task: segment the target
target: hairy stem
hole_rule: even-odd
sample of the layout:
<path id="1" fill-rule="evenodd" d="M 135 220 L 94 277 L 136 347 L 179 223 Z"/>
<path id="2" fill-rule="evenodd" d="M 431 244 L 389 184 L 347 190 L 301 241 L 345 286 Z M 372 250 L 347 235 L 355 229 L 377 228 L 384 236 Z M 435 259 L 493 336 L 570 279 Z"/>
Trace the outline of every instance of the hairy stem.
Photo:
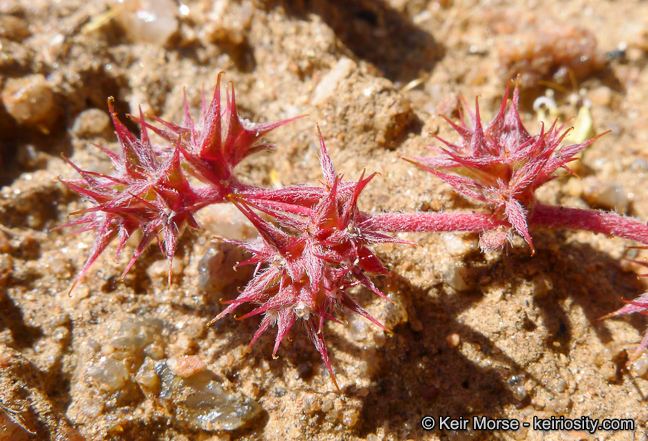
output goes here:
<path id="1" fill-rule="evenodd" d="M 423 213 L 396 213 L 376 214 L 362 213 L 362 217 L 366 217 L 367 224 L 376 229 L 386 232 L 441 232 L 446 231 L 479 232 L 496 229 L 501 226 L 508 226 L 508 224 L 487 214 L 465 213 L 437 213 L 433 212 Z"/>
<path id="2" fill-rule="evenodd" d="M 631 218 L 625 217 L 615 213 L 591 210 L 587 210 L 537 204 L 529 220 L 529 225 L 553 228 L 575 229 L 591 231 L 638 241 L 644 244 L 648 244 L 648 225 Z"/>

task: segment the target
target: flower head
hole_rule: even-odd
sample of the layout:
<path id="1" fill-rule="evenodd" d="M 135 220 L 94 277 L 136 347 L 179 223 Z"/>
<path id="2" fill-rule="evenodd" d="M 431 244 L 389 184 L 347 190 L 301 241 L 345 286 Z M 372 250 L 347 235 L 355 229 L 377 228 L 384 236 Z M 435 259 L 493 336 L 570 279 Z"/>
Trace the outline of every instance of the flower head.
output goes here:
<path id="1" fill-rule="evenodd" d="M 230 304 L 211 323 L 215 322 L 245 303 L 256 304 L 256 308 L 240 318 L 244 318 L 263 313 L 264 318 L 250 345 L 274 323 L 278 328 L 273 355 L 275 355 L 283 338 L 295 322 L 300 318 L 321 355 L 330 374 L 335 379 L 324 342 L 323 325 L 326 319 L 337 320 L 333 317 L 338 306 L 345 307 L 365 317 L 382 328 L 387 329 L 364 310 L 352 299 L 347 290 L 354 286 L 363 285 L 385 298 L 365 273 L 388 274 L 381 262 L 367 246 L 373 243 L 386 242 L 409 243 L 380 233 L 369 227 L 357 206 L 359 195 L 374 175 L 342 184 L 341 176 L 336 175 L 320 134 L 322 158 L 321 162 L 325 177 L 325 187 L 318 202 L 314 205 L 288 211 L 279 210 L 286 205 L 268 203 L 272 200 L 272 190 L 262 197 L 258 192 L 250 201 L 240 195 L 232 196 L 232 200 L 259 230 L 260 237 L 249 243 L 234 242 L 252 253 L 253 257 L 241 264 L 257 264 L 257 270 L 253 279 L 236 299 L 225 303 Z M 252 208 L 257 209 L 273 217 L 278 226 L 262 218 Z M 295 188 L 299 194 L 304 189 Z M 291 193 L 283 191 L 282 196 Z"/>
<path id="2" fill-rule="evenodd" d="M 456 124 L 444 117 L 460 136 L 460 143 L 451 143 L 437 137 L 445 146 L 426 147 L 440 155 L 435 157 L 411 157 L 405 159 L 443 179 L 462 195 L 480 201 L 493 209 L 494 215 L 508 223 L 512 229 L 522 236 L 533 250 L 533 245 L 528 229 L 527 217 L 536 204 L 535 192 L 539 187 L 556 178 L 555 172 L 561 168 L 570 171 L 566 164 L 577 159 L 576 155 L 593 142 L 596 138 L 574 145 L 562 146 L 562 142 L 570 129 L 564 130 L 564 124 L 557 128 L 557 120 L 548 129 L 543 126 L 539 134 L 531 135 L 524 126 L 519 115 L 519 93 L 516 86 L 511 103 L 507 106 L 510 84 L 504 96 L 499 111 L 491 123 L 483 127 L 477 101 L 474 114 L 468 109 L 470 124 L 466 123 L 462 114 L 460 123 Z M 508 236 L 504 231 L 486 234 L 480 243 L 483 249 L 496 248 L 503 245 Z"/>
<path id="3" fill-rule="evenodd" d="M 142 121 L 142 123 L 173 144 L 178 143 L 191 172 L 194 176 L 220 190 L 218 194 L 221 202 L 237 183 L 233 170 L 243 159 L 257 152 L 273 148 L 275 145 L 260 142 L 267 133 L 279 127 L 302 117 L 301 116 L 277 122 L 261 124 L 253 123 L 240 117 L 237 110 L 234 86 L 230 81 L 230 90 L 227 94 L 226 103 L 223 108 L 221 97 L 221 72 L 218 77 L 212 100 L 208 108 L 203 92 L 200 118 L 196 122 L 190 112 L 187 100 L 185 95 L 183 120 L 180 125 L 172 124 L 154 116 L 152 118 L 165 128 L 159 128 Z"/>
<path id="4" fill-rule="evenodd" d="M 156 237 L 160 247 L 169 260 L 169 285 L 171 281 L 171 265 L 179 238 L 187 226 L 199 228 L 193 214 L 208 204 L 227 202 L 226 196 L 242 187 L 233 174 L 234 167 L 243 159 L 251 154 L 272 146 L 258 143 L 265 134 L 291 120 L 268 124 L 254 124 L 240 118 L 236 108 L 233 85 L 224 110 L 220 105 L 220 73 L 213 100 L 208 109 L 203 95 L 202 114 L 198 123 L 194 123 L 185 98 L 185 115 L 181 125 L 175 125 L 154 117 L 165 129 L 158 128 L 146 122 L 140 108 L 140 118 L 130 117 L 141 125 L 141 137 L 135 137 L 117 117 L 110 99 L 108 104 L 122 152 L 115 153 L 98 146 L 112 160 L 114 172 L 110 175 L 85 171 L 66 159 L 79 173 L 82 179 L 60 181 L 95 206 L 73 213 L 83 217 L 58 228 L 81 225 L 79 231 L 95 231 L 96 237 L 87 261 L 73 283 L 70 291 L 86 273 L 99 256 L 114 239 L 118 237 L 117 257 L 130 236 L 141 229 L 142 237 L 122 276 L 124 277 L 136 260 Z M 160 145 L 152 143 L 148 132 L 149 128 L 167 141 Z M 205 185 L 191 185 L 188 179 L 189 174 Z"/>
<path id="5" fill-rule="evenodd" d="M 176 249 L 178 238 L 186 226 L 198 227 L 192 214 L 204 205 L 201 201 L 204 192 L 190 185 L 182 170 L 178 146 L 172 146 L 174 152 L 164 159 L 158 155 L 148 135 L 146 126 L 142 126 L 140 139 L 133 136 L 117 117 L 109 99 L 109 107 L 121 147 L 121 153 L 114 153 L 97 145 L 113 162 L 114 174 L 110 175 L 82 170 L 66 158 L 67 162 L 79 172 L 83 179 L 60 181 L 95 206 L 72 213 L 83 217 L 58 228 L 81 225 L 77 232 L 94 230 L 97 235 L 85 264 L 73 283 L 71 290 L 85 274 L 98 257 L 114 239 L 118 237 L 117 257 L 130 236 L 138 229 L 142 231 L 142 238 L 122 276 L 123 278 L 153 239 L 157 238 L 161 248 L 171 263 Z"/>

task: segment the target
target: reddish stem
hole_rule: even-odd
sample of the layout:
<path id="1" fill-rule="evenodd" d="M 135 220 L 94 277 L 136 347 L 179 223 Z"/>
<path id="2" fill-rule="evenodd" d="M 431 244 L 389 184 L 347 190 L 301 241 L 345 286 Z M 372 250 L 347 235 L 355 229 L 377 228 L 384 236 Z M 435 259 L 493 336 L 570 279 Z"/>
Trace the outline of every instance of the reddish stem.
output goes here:
<path id="1" fill-rule="evenodd" d="M 537 203 L 529 220 L 530 225 L 546 227 L 584 230 L 638 241 L 644 244 L 648 244 L 648 225 L 631 218 L 625 217 L 615 213 L 544 205 Z"/>
<path id="2" fill-rule="evenodd" d="M 440 232 L 444 231 L 481 232 L 495 229 L 502 226 L 510 226 L 505 222 L 497 219 L 487 214 L 465 213 L 448 213 L 423 212 L 419 213 L 396 213 L 376 214 L 362 213 L 362 217 L 366 217 L 367 225 L 378 230 L 386 232 Z"/>

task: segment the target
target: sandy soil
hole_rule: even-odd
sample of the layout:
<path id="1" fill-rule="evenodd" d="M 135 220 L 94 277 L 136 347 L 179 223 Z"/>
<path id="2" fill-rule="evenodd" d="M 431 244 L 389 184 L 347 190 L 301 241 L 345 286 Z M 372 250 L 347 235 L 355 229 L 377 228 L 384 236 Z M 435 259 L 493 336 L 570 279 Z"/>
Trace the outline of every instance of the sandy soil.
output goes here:
<path id="1" fill-rule="evenodd" d="M 116 263 L 109 249 L 70 297 L 67 289 L 86 258 L 93 235 L 66 236 L 66 231 L 49 231 L 86 204 L 55 179 L 75 177 L 75 171 L 60 158 L 61 152 L 87 170 L 109 170 L 109 161 L 91 143 L 117 148 L 107 116 L 107 96 L 113 96 L 120 115 L 138 109 L 171 121 L 181 118 L 183 90 L 197 112 L 202 88 L 211 89 L 220 70 L 235 84 L 242 115 L 257 121 L 274 121 L 302 114 L 311 115 L 269 135 L 279 150 L 252 158 L 240 168 L 245 181 L 272 186 L 320 180 L 315 122 L 319 123 L 337 170 L 352 178 L 365 169 L 382 173 L 362 195 L 363 210 L 480 210 L 436 178 L 398 159 L 398 154 L 426 154 L 422 146 L 434 143 L 429 132 L 456 139 L 438 114 L 457 115 L 457 96 L 480 97 L 483 115 L 494 115 L 508 80 L 521 71 L 523 121 L 537 130 L 540 126 L 533 102 L 545 94 L 561 119 L 574 118 L 585 105 L 596 133 L 612 130 L 586 151 L 577 170 L 582 179 L 565 176 L 540 191 L 543 203 L 619 210 L 643 220 L 648 219 L 648 57 L 648 3 L 632 1 L 584 1 L 272 0 L 145 0 L 126 2 L 63 0 L 0 1 L 0 291 L 0 439 L 76 440 L 419 439 L 647 439 L 648 355 L 627 364 L 646 327 L 645 317 L 597 320 L 647 289 L 637 277 L 642 269 L 619 258 L 638 255 L 629 242 L 580 232 L 534 231 L 536 255 L 520 241 L 500 252 L 480 253 L 474 235 L 402 234 L 422 247 L 382 246 L 375 250 L 393 274 L 375 281 L 394 301 L 392 305 L 358 290 L 359 303 L 394 330 L 393 337 L 355 317 L 327 326 L 327 343 L 342 394 L 338 394 L 315 348 L 299 326 L 272 360 L 273 337 L 266 335 L 245 355 L 259 320 L 235 321 L 231 316 L 209 331 L 204 325 L 220 311 L 219 299 L 233 297 L 250 273 L 228 271 L 238 252 L 211 241 L 233 213 L 210 209 L 201 217 L 206 231 L 187 233 L 180 244 L 172 288 L 166 286 L 164 256 L 153 246 L 120 284 L 119 277 L 136 243 L 131 243 Z M 514 431 L 424 431 L 419 424 L 424 415 L 531 419 L 556 417 L 629 418 L 637 424 L 635 432 Z M 191 411 L 181 407 L 180 389 L 195 390 L 208 384 L 164 376 L 175 359 L 197 355 L 224 393 L 209 395 L 209 400 L 228 401 L 238 414 L 219 425 L 201 424 L 200 405 Z M 137 12 L 156 13 L 151 27 Z M 577 129 L 591 128 L 576 118 Z M 231 234 L 250 234 L 243 226 Z"/>

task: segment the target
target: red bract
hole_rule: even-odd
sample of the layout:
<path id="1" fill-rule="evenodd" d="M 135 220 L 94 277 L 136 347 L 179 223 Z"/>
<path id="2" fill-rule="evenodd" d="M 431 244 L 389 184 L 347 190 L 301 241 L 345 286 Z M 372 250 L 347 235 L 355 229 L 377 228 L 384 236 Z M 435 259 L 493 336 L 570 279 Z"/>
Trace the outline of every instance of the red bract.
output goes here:
<path id="1" fill-rule="evenodd" d="M 248 201 L 241 196 L 232 196 L 233 202 L 259 230 L 261 237 L 250 243 L 236 242 L 255 256 L 242 264 L 257 264 L 257 274 L 237 299 L 227 302 L 229 306 L 218 315 L 210 324 L 220 319 L 245 303 L 252 303 L 259 306 L 241 318 L 246 318 L 261 313 L 265 314 L 259 329 L 253 338 L 251 344 L 272 325 L 276 323 L 278 330 L 273 355 L 275 355 L 281 341 L 297 319 L 302 319 L 307 331 L 321 355 L 330 374 L 335 379 L 324 342 L 323 327 L 325 319 L 334 319 L 335 308 L 342 306 L 360 314 L 382 328 L 386 329 L 355 302 L 347 292 L 348 288 L 361 284 L 385 298 L 365 273 L 388 274 L 387 270 L 368 247 L 371 243 L 388 242 L 409 243 L 380 233 L 367 227 L 357 207 L 358 196 L 374 175 L 341 185 L 341 177 L 336 175 L 320 135 L 323 171 L 326 179 L 325 188 L 317 204 L 298 210 L 281 211 L 279 205 L 265 202 L 272 199 L 272 190 L 266 195 L 256 194 L 259 203 Z M 274 217 L 281 229 L 257 215 L 251 208 L 256 208 Z M 304 189 L 299 187 L 294 189 L 298 199 Z M 281 193 L 291 200 L 289 188 Z"/>
<path id="2" fill-rule="evenodd" d="M 61 181 L 66 185 L 92 203 L 94 207 L 78 211 L 82 217 L 61 227 L 83 225 L 77 232 L 93 230 L 97 235 L 86 263 L 72 284 L 71 290 L 85 274 L 98 257 L 115 238 L 119 239 L 117 257 L 128 238 L 137 230 L 142 230 L 142 238 L 123 274 L 122 279 L 155 237 L 169 260 L 169 285 L 171 281 L 171 265 L 179 237 L 187 226 L 198 228 L 194 213 L 208 204 L 224 202 L 227 195 L 244 187 L 233 174 L 234 167 L 246 156 L 272 146 L 258 143 L 264 134 L 292 120 L 269 124 L 254 124 L 240 118 L 237 113 L 233 85 L 224 110 L 220 107 L 220 73 L 213 100 L 208 109 L 203 95 L 202 113 L 199 122 L 194 124 L 185 98 L 185 113 L 182 125 L 175 125 L 156 118 L 167 130 L 161 129 L 145 122 L 140 110 L 140 118 L 131 118 L 141 125 L 141 138 L 135 137 L 117 117 L 109 99 L 109 106 L 121 150 L 119 155 L 99 147 L 113 162 L 114 173 L 110 175 L 84 171 L 66 159 L 81 175 L 83 179 Z M 158 145 L 151 143 L 147 129 L 153 130 L 167 140 L 170 144 Z M 189 184 L 185 171 L 206 184 L 197 188 Z"/>
<path id="3" fill-rule="evenodd" d="M 518 111 L 519 97 L 518 88 L 514 89 L 513 98 L 507 112 L 508 86 L 499 111 L 491 123 L 483 128 L 477 102 L 474 115 L 469 109 L 470 124 L 466 124 L 462 115 L 460 125 L 446 119 L 461 136 L 460 144 L 454 144 L 437 137 L 446 147 L 426 147 L 441 154 L 434 158 L 414 157 L 405 159 L 443 179 L 462 195 L 482 202 L 492 208 L 494 217 L 505 222 L 525 239 L 533 251 L 528 218 L 537 203 L 534 193 L 541 186 L 556 177 L 555 172 L 560 168 L 568 170 L 566 164 L 576 159 L 576 155 L 597 138 L 590 139 L 580 144 L 560 146 L 569 130 L 563 131 L 564 126 L 556 127 L 556 122 L 547 130 L 543 127 L 538 135 L 530 135 L 522 123 Z M 498 248 L 504 244 L 508 235 L 499 231 L 483 235 L 480 244 L 483 249 Z"/>
<path id="4" fill-rule="evenodd" d="M 182 172 L 179 151 L 176 147 L 170 156 L 164 159 L 157 154 L 144 125 L 140 140 L 132 135 L 116 116 L 110 100 L 109 107 L 122 150 L 118 155 L 99 146 L 112 160 L 115 174 L 111 176 L 82 170 L 65 158 L 82 176 L 83 180 L 60 180 L 67 186 L 81 195 L 96 206 L 73 213 L 84 216 L 59 228 L 82 225 L 78 232 L 94 230 L 97 236 L 84 266 L 72 284 L 71 290 L 85 274 L 98 257 L 114 239 L 118 237 L 117 257 L 130 236 L 138 229 L 142 229 L 142 238 L 122 276 L 124 277 L 135 261 L 156 236 L 171 265 L 179 236 L 186 226 L 198 227 L 192 213 L 203 206 L 204 191 L 193 189 Z"/>
<path id="5" fill-rule="evenodd" d="M 152 118 L 164 126 L 166 130 L 141 122 L 171 143 L 180 145 L 180 149 L 194 176 L 207 183 L 213 188 L 215 197 L 210 203 L 222 202 L 229 193 L 241 187 L 233 172 L 234 168 L 246 157 L 257 152 L 273 148 L 274 144 L 258 143 L 269 132 L 302 116 L 273 123 L 257 124 L 241 118 L 237 113 L 234 86 L 230 81 L 231 95 L 227 94 L 226 104 L 224 109 L 221 102 L 221 72 L 218 77 L 212 101 L 207 108 L 204 93 L 202 99 L 202 109 L 200 119 L 196 123 L 190 113 L 186 97 L 184 101 L 184 116 L 181 125 L 176 125 L 154 117 Z"/>

